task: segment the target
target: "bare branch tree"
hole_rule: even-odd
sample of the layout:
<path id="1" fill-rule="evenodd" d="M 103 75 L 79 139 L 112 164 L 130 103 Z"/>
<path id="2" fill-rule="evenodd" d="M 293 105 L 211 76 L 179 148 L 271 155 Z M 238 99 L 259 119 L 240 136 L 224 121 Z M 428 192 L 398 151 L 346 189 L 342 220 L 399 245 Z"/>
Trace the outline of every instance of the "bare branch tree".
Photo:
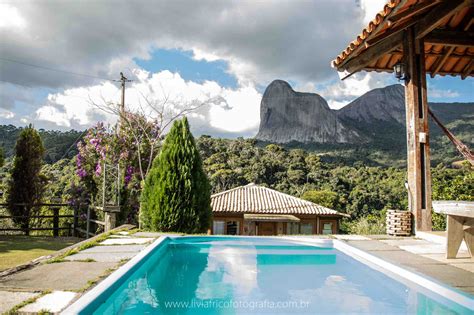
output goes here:
<path id="1" fill-rule="evenodd" d="M 183 97 L 179 98 L 171 98 L 170 93 L 166 92 L 160 83 L 161 93 L 162 97 L 158 98 L 153 98 L 149 95 L 147 95 L 138 90 L 139 97 L 133 109 L 125 104 L 125 111 L 122 112 L 119 104 L 105 99 L 101 94 L 100 101 L 94 101 L 89 95 L 89 103 L 94 107 L 106 113 L 113 115 L 117 117 L 117 123 L 116 128 L 119 135 L 124 129 L 134 140 L 134 144 L 137 156 L 140 176 L 143 182 L 151 167 L 154 159 L 163 140 L 163 134 L 174 121 L 185 115 L 211 104 L 227 104 L 225 100 L 221 96 L 215 97 L 206 96 L 204 101 L 197 100 L 189 101 L 185 101 Z M 149 85 L 150 94 L 154 94 L 153 88 Z"/>

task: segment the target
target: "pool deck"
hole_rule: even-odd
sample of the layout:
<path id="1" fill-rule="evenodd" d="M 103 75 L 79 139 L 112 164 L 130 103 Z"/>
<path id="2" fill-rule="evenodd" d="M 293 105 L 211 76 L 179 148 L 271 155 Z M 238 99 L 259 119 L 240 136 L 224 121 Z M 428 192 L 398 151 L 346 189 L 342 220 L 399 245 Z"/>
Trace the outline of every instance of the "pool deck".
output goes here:
<path id="1" fill-rule="evenodd" d="M 146 248 L 150 243 L 163 234 L 142 232 L 131 234 L 127 232 L 120 232 L 110 236 L 104 241 L 95 246 L 66 257 L 59 262 L 53 263 L 44 262 L 25 270 L 16 272 L 6 276 L 0 277 L 0 314 L 7 312 L 14 307 L 24 303 L 23 307 L 17 307 L 18 312 L 22 314 L 33 314 L 46 310 L 57 313 L 76 300 L 85 292 L 97 283 L 101 281 L 114 270 Z M 474 294 L 474 258 L 469 258 L 466 250 L 462 248 L 457 259 L 446 259 L 442 235 L 417 237 L 391 237 L 384 235 L 377 236 L 335 235 L 333 237 L 373 255 L 411 271 L 422 274 L 468 293 Z M 317 235 L 313 238 L 328 238 Z M 25 300 L 32 303 L 25 304 Z"/>

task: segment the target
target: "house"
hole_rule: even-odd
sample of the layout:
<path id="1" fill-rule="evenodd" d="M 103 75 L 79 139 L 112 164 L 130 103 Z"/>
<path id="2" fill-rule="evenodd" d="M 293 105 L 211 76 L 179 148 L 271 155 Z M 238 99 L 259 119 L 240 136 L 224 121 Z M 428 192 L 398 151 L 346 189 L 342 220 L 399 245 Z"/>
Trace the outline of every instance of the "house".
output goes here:
<path id="1" fill-rule="evenodd" d="M 211 202 L 213 216 L 211 234 L 242 235 L 264 235 L 319 234 L 338 234 L 341 218 L 348 215 L 339 212 L 293 196 L 265 187 L 257 185 L 252 183 L 212 195 Z"/>

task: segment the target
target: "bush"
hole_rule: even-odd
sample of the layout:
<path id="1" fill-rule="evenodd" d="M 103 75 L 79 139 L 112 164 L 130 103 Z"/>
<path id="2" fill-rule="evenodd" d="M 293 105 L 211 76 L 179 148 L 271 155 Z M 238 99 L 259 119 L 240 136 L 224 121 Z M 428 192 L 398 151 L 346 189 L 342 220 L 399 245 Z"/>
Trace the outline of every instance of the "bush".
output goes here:
<path id="1" fill-rule="evenodd" d="M 347 231 L 351 234 L 365 235 L 369 235 L 386 234 L 386 211 L 384 210 L 378 213 L 361 218 L 356 221 L 347 224 Z"/>
<path id="2" fill-rule="evenodd" d="M 176 121 L 167 136 L 160 155 L 154 160 L 152 168 L 146 178 L 141 197 L 140 219 L 141 227 L 148 230 L 157 231 L 193 233 L 203 233 L 209 228 L 211 215 L 210 198 L 210 186 L 206 175 L 203 170 L 201 158 L 197 149 L 186 118 Z"/>

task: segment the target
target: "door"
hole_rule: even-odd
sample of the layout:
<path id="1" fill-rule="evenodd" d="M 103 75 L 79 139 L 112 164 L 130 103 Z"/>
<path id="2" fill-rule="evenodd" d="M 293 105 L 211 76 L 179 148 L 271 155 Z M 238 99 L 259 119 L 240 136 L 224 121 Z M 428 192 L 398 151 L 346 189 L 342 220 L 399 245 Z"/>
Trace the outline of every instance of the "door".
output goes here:
<path id="1" fill-rule="evenodd" d="M 326 234 L 324 235 L 331 234 L 336 234 L 337 232 L 337 221 L 335 220 L 321 220 L 320 223 L 321 228 L 320 234 Z"/>
<path id="2" fill-rule="evenodd" d="M 275 235 L 275 230 L 276 230 L 274 222 L 259 222 L 258 225 L 258 235 L 267 236 L 271 236 Z"/>

